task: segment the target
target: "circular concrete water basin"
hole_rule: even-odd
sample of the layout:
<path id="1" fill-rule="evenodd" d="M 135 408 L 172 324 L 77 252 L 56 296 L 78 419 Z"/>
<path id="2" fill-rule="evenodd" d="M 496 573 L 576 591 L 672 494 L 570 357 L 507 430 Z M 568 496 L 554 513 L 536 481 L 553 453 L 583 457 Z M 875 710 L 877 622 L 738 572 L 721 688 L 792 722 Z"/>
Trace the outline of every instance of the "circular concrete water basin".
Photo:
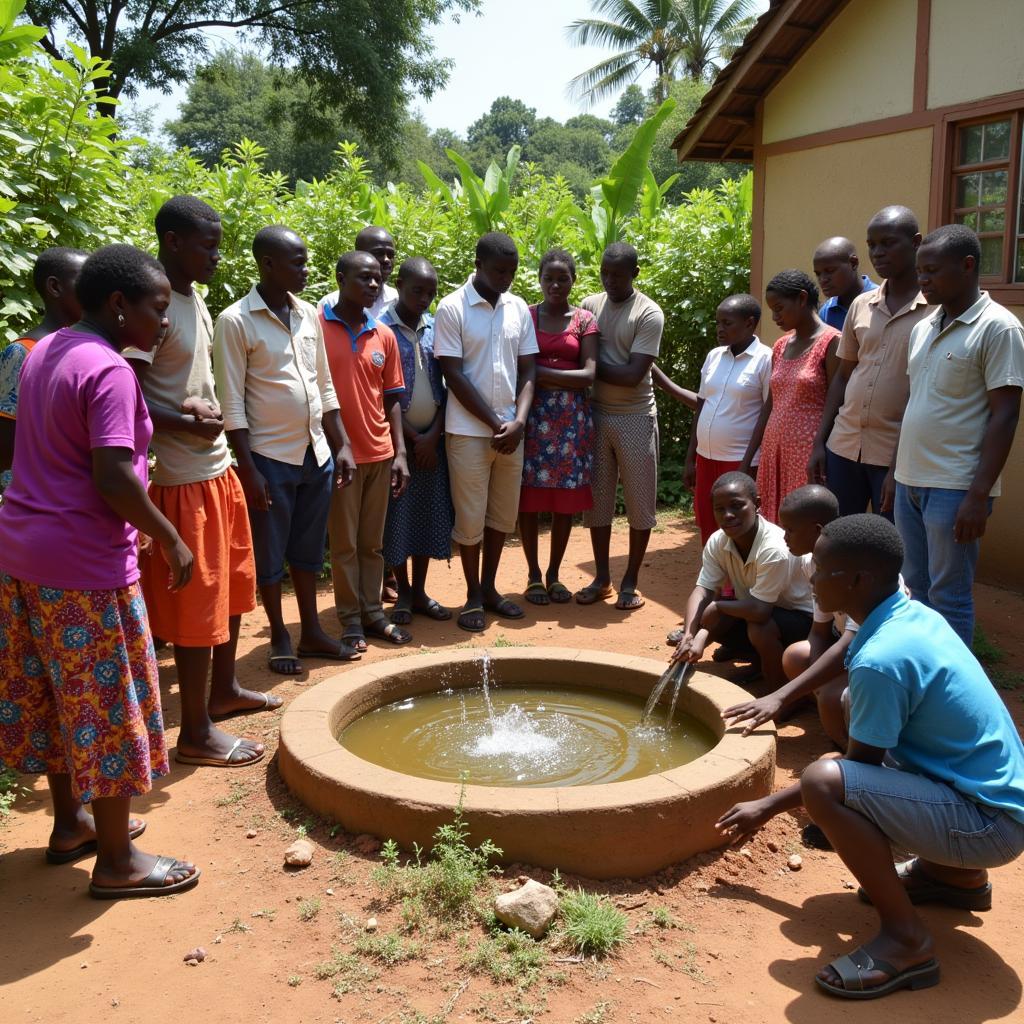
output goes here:
<path id="1" fill-rule="evenodd" d="M 712 748 L 690 761 L 625 781 L 572 785 L 479 785 L 431 779 L 386 768 L 352 752 L 338 741 L 347 728 L 363 716 L 423 695 L 481 688 L 482 648 L 447 653 L 407 656 L 348 670 L 320 684 L 293 701 L 282 717 L 279 768 L 292 793 L 312 810 L 354 832 L 395 839 L 401 846 L 430 846 L 436 827 L 451 820 L 460 801 L 474 841 L 490 838 L 503 850 L 503 859 L 559 869 L 594 878 L 641 877 L 723 843 L 713 824 L 734 802 L 764 797 L 772 788 L 775 764 L 775 729 L 768 725 L 743 738 L 740 728 L 725 730 L 720 711 L 749 697 L 744 690 L 714 676 L 694 671 L 679 694 L 677 713 L 695 719 Z M 563 648 L 488 649 L 493 694 L 505 688 L 558 687 L 568 694 L 601 691 L 645 700 L 665 668 L 665 661 Z"/>

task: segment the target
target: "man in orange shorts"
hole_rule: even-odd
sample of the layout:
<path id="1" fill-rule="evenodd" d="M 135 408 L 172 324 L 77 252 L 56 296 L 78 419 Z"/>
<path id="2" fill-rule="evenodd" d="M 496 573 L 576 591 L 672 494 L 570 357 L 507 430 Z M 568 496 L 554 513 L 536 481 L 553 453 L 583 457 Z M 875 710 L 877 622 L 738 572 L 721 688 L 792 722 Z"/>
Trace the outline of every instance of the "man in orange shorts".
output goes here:
<path id="1" fill-rule="evenodd" d="M 263 745 L 219 730 L 212 719 L 279 707 L 281 698 L 241 688 L 235 674 L 235 656 L 242 613 L 255 609 L 255 570 L 245 496 L 233 470 L 211 366 L 213 327 L 208 310 L 192 283 L 207 283 L 217 270 L 222 229 L 218 213 L 196 197 L 176 196 L 165 202 L 155 217 L 160 261 L 172 285 L 168 330 L 150 353 L 128 348 L 124 353 L 137 373 L 154 426 L 155 468 L 151 476 L 150 496 L 195 555 L 191 585 L 177 592 L 169 588 L 169 567 L 156 545 L 140 558 L 141 581 L 153 633 L 172 643 L 183 711 L 175 759 L 181 763 L 237 768 L 260 761 L 266 752 Z"/>

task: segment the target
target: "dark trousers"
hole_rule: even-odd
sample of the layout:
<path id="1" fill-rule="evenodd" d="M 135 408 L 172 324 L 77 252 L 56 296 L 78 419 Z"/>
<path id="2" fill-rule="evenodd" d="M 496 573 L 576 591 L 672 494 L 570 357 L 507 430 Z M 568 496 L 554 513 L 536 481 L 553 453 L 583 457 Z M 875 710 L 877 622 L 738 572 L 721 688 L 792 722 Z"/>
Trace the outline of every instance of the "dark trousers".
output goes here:
<path id="1" fill-rule="evenodd" d="M 851 460 L 838 455 L 826 448 L 827 461 L 826 465 L 827 485 L 838 499 L 840 516 L 866 512 L 870 503 L 872 511 L 893 521 L 893 512 L 880 513 L 882 487 L 888 471 L 888 466 L 877 466 Z"/>

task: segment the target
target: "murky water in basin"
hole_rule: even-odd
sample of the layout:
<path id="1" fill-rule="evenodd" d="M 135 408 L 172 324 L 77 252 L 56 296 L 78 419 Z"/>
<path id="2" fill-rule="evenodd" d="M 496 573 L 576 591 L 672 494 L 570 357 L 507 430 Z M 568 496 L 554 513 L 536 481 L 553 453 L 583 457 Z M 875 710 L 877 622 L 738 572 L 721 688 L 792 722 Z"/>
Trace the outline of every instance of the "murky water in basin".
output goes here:
<path id="1" fill-rule="evenodd" d="M 348 725 L 338 738 L 344 747 L 363 759 L 398 772 L 443 781 L 459 781 L 464 772 L 470 784 L 501 786 L 567 786 L 606 783 L 638 778 L 673 768 L 699 757 L 718 742 L 714 734 L 698 720 L 678 715 L 669 729 L 661 721 L 641 726 L 643 699 L 591 689 L 503 686 L 489 689 L 490 710 L 484 689 L 450 690 L 414 697 L 379 708 Z"/>

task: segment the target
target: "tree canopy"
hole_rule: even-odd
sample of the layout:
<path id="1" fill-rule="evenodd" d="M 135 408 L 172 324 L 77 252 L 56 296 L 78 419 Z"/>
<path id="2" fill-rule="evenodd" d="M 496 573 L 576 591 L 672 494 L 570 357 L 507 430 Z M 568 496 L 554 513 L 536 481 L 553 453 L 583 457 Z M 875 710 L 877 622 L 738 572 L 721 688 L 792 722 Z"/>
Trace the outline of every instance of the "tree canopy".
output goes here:
<path id="1" fill-rule="evenodd" d="M 374 133 L 384 148 L 394 144 L 408 95 L 418 93 L 428 97 L 446 82 L 451 61 L 435 56 L 428 30 L 446 16 L 476 11 L 480 0 L 390 0 L 385 4 L 359 0 L 114 0 L 27 0 L 26 12 L 35 24 L 49 27 L 42 44 L 53 57 L 65 56 L 64 36 L 83 41 L 91 56 L 111 61 L 111 76 L 104 86 L 110 96 L 131 95 L 143 86 L 167 89 L 171 84 L 185 82 L 210 53 L 206 30 L 219 27 L 239 29 L 272 56 L 274 63 L 289 68 L 314 90 L 322 104 L 340 110 L 345 122 L 367 134 Z"/>

